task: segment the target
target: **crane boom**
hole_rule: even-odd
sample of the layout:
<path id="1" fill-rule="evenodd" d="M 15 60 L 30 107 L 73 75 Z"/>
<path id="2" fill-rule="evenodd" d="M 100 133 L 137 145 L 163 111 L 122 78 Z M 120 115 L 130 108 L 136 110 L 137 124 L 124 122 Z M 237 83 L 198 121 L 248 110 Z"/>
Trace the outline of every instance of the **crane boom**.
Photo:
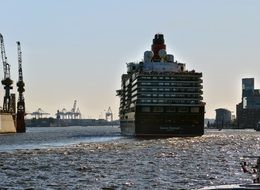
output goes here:
<path id="1" fill-rule="evenodd" d="M 10 78 L 10 64 L 9 66 L 8 62 L 5 49 L 4 40 L 2 35 L 0 32 L 0 36 L 1 50 L 1 56 L 3 64 L 4 74 L 4 79 L 9 78 Z"/>
<path id="2" fill-rule="evenodd" d="M 76 108 L 77 100 L 74 100 L 73 108 L 72 108 L 71 112 L 74 113 L 76 112 Z"/>
<path id="3" fill-rule="evenodd" d="M 10 65 L 8 63 L 6 54 L 5 49 L 4 41 L 3 36 L 4 35 L 0 34 L 0 38 L 1 56 L 3 64 L 4 74 L 4 79 L 1 81 L 4 86 L 5 92 L 4 100 L 3 105 L 3 111 L 8 112 L 14 113 L 14 108 L 10 105 L 12 105 L 12 97 L 10 95 L 10 91 L 12 88 L 13 81 L 11 80 L 10 75 Z"/>

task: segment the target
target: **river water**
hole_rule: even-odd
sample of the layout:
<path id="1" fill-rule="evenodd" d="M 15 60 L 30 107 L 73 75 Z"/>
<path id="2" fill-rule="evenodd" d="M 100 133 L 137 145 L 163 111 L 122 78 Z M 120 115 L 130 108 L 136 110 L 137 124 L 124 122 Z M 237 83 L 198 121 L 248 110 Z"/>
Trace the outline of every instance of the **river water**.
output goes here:
<path id="1" fill-rule="evenodd" d="M 27 134 L 10 134 L 0 135 L 0 189 L 105 189 L 196 189 L 210 185 L 217 185 L 237 183 L 251 183 L 252 177 L 241 172 L 240 163 L 242 156 L 253 156 L 260 155 L 260 132 L 256 132 L 252 130 L 206 130 L 205 135 L 201 137 L 189 138 L 140 139 L 124 137 L 120 135 L 119 127 L 81 127 L 47 128 L 29 128 Z M 251 162 L 256 162 L 252 158 Z"/>

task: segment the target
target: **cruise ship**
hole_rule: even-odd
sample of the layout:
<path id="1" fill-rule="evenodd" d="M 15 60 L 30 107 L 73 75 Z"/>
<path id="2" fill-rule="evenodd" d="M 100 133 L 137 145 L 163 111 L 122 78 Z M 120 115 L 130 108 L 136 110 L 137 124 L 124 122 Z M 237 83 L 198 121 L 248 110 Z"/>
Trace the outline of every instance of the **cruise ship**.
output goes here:
<path id="1" fill-rule="evenodd" d="M 120 98 L 120 106 L 119 111 L 121 132 L 123 135 L 146 136 L 153 136 L 157 137 L 164 136 L 180 137 L 187 136 L 200 136 L 204 134 L 204 122 L 205 104 L 203 100 L 202 72 L 189 71 L 185 68 L 185 64 L 177 62 L 172 54 L 167 54 L 165 42 L 163 34 L 155 34 L 151 48 L 151 51 L 145 51 L 143 61 L 137 63 L 133 62 L 127 63 L 127 73 L 122 75 L 121 80 L 121 89 L 117 90 L 117 94 Z"/>

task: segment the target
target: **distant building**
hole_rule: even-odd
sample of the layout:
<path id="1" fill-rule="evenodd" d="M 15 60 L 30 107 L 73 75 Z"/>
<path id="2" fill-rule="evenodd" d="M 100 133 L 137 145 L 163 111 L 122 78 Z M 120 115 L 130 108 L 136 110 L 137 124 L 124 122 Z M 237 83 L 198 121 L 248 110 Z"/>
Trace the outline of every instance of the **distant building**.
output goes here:
<path id="1" fill-rule="evenodd" d="M 255 128 L 257 124 L 260 120 L 260 90 L 258 89 L 254 89 L 254 78 L 246 78 L 242 79 L 242 99 L 241 103 L 237 104 L 236 108 L 237 120 L 237 127 L 240 128 Z"/>
<path id="2" fill-rule="evenodd" d="M 242 98 L 245 97 L 249 97 L 253 95 L 254 89 L 254 78 L 246 78 L 242 79 Z"/>
<path id="3" fill-rule="evenodd" d="M 220 126 L 224 127 L 222 126 L 229 124 L 230 124 L 232 120 L 231 119 L 231 111 L 228 110 L 223 108 L 220 108 L 215 110 L 216 112 L 215 125 Z"/>
<path id="4" fill-rule="evenodd" d="M 215 122 L 215 119 L 205 118 L 204 121 L 204 127 L 208 127 L 209 128 L 213 126 Z"/>

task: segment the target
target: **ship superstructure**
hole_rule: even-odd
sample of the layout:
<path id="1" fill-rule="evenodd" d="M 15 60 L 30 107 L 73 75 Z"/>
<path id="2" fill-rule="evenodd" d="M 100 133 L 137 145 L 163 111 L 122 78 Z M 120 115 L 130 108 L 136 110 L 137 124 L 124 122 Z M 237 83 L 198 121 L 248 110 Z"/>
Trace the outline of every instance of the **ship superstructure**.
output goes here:
<path id="1" fill-rule="evenodd" d="M 195 72 L 194 70 L 190 71 L 186 70 L 184 63 L 180 63 L 174 60 L 174 56 L 166 53 L 166 47 L 163 34 L 156 34 L 153 40 L 152 51 L 148 51 L 144 52 L 144 60 L 138 63 L 127 63 L 127 74 L 122 74 L 121 89 L 117 91 L 117 95 L 120 96 L 120 107 L 119 111 L 121 132 L 126 135 L 147 136 L 199 136 L 204 134 L 204 110 L 205 104 L 202 100 L 202 73 Z"/>

